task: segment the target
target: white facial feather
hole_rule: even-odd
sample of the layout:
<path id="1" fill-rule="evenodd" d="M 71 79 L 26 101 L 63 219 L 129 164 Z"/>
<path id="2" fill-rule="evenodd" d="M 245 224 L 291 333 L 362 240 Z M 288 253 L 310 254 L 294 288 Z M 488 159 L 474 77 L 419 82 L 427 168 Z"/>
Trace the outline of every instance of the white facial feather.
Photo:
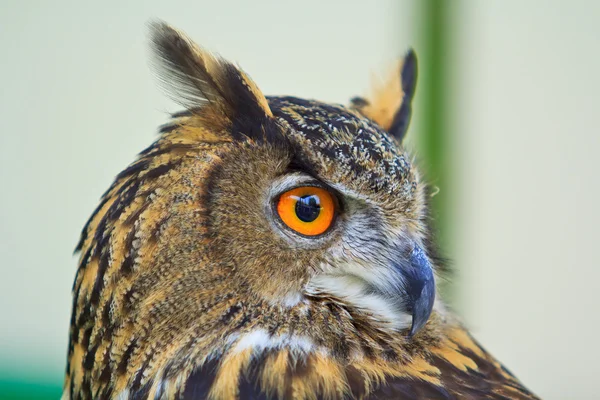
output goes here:
<path id="1" fill-rule="evenodd" d="M 307 286 L 307 293 L 317 295 L 325 293 L 339 299 L 349 305 L 371 316 L 382 324 L 387 326 L 392 329 L 398 330 L 405 329 L 411 326 L 412 316 L 404 310 L 402 303 L 391 295 L 385 295 L 378 291 L 373 290 L 374 285 L 378 288 L 384 287 L 389 284 L 390 277 L 387 282 L 383 282 L 383 274 L 372 274 L 371 276 L 378 278 L 379 282 L 368 282 L 357 275 L 348 273 L 332 274 L 323 273 L 316 276 L 312 279 Z M 365 268 L 361 266 L 353 269 L 357 271 Z M 347 268 L 344 272 L 348 272 Z"/>
<path id="2" fill-rule="evenodd" d="M 412 316 L 406 309 L 403 296 L 405 283 L 401 274 L 392 270 L 394 261 L 400 260 L 392 260 L 399 253 L 390 251 L 398 244 L 410 242 L 403 230 L 394 230 L 391 226 L 387 226 L 377 206 L 368 203 L 367 199 L 362 199 L 356 193 L 351 199 L 347 200 L 346 211 L 349 216 L 344 225 L 344 234 L 338 245 L 331 248 L 331 261 L 322 264 L 319 269 L 321 272 L 311 278 L 305 290 L 308 294 L 319 295 L 327 294 L 334 297 L 354 308 L 370 315 L 382 325 L 395 330 L 401 330 L 410 327 L 412 323 Z"/>
<path id="3" fill-rule="evenodd" d="M 240 336 L 233 348 L 233 352 L 236 353 L 241 352 L 247 349 L 252 349 L 256 352 L 258 352 L 269 349 L 286 348 L 293 352 L 295 351 L 307 354 L 317 350 L 313 342 L 308 337 L 297 335 L 270 335 L 265 329 L 257 329 L 249 333 Z"/>
<path id="4" fill-rule="evenodd" d="M 303 297 L 302 293 L 298 292 L 289 292 L 282 300 L 282 305 L 286 307 L 290 308 L 295 306 L 302 301 Z"/>

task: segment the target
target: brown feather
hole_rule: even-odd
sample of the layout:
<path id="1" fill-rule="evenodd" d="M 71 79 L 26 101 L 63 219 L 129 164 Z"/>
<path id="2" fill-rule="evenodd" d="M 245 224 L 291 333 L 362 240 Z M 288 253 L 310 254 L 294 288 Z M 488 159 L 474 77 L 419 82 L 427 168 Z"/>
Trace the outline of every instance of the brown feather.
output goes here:
<path id="1" fill-rule="evenodd" d="M 64 399 L 118 398 L 306 399 L 535 398 L 469 335 L 438 303 L 425 327 L 411 338 L 407 329 L 391 327 L 384 317 L 332 293 L 306 289 L 314 277 L 351 263 L 368 263 L 371 269 L 390 261 L 390 244 L 409 238 L 413 243 L 425 243 L 430 235 L 425 186 L 402 146 L 381 127 L 394 127 L 407 96 L 379 96 L 373 108 L 350 108 L 288 97 L 265 97 L 241 70 L 199 48 L 182 34 L 164 24 L 156 24 L 152 36 L 170 90 L 187 108 L 161 129 L 161 136 L 115 179 L 84 228 L 77 249 L 81 254 L 75 280 Z M 271 211 L 274 182 L 300 175 L 347 198 L 328 234 L 312 242 L 283 230 Z M 401 107 L 392 118 L 391 109 Z"/>

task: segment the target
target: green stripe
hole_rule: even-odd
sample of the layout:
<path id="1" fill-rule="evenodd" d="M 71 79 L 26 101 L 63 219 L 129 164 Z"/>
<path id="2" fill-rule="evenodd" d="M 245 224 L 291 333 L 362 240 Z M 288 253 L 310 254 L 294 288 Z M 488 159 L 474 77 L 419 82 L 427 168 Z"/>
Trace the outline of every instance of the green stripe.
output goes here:
<path id="1" fill-rule="evenodd" d="M 52 384 L 46 384 L 38 382 L 26 381 L 4 381 L 0 380 L 0 399 L 5 400 L 20 399 L 25 400 L 34 399 L 38 400 L 51 399 L 55 400 L 60 398 L 62 393 L 62 388 L 60 383 Z"/>
<path id="2" fill-rule="evenodd" d="M 439 192 L 432 198 L 431 205 L 438 232 L 438 241 L 442 255 L 446 256 L 450 255 L 451 238 L 449 232 L 449 222 L 448 213 L 452 190 L 452 180 L 449 149 L 450 137 L 448 111 L 447 106 L 449 98 L 447 76 L 450 39 L 450 31 L 449 26 L 451 1 L 446 0 L 420 0 L 418 13 L 421 23 L 419 24 L 421 45 L 419 49 L 419 80 L 417 89 L 420 93 L 420 102 L 417 106 L 422 107 L 419 136 L 417 139 L 418 153 L 421 157 L 420 164 L 424 170 L 426 178 L 433 186 L 438 188 Z"/>

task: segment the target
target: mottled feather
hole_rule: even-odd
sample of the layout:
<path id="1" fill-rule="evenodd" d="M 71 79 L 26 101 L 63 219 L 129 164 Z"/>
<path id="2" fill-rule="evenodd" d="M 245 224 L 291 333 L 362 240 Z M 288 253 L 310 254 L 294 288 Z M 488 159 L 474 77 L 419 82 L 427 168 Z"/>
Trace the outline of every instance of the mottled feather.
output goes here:
<path id="1" fill-rule="evenodd" d="M 494 358 L 479 346 L 437 299 L 428 322 L 413 338 L 408 335 L 408 325 L 394 325 L 373 306 L 354 302 L 341 293 L 314 286 L 315 277 L 345 271 L 386 274 L 389 261 L 403 256 L 403 244 L 426 247 L 429 260 L 436 265 L 425 184 L 400 143 L 408 122 L 416 72 L 414 53 L 409 53 L 393 93 L 370 101 L 355 101 L 350 108 L 289 97 L 266 97 L 241 69 L 202 50 L 181 33 L 159 22 L 151 31 L 161 76 L 168 91 L 186 108 L 160 129 L 160 137 L 115 179 L 84 228 L 77 249 L 80 255 L 74 288 L 64 399 L 120 398 L 145 399 L 399 399 L 536 398 Z M 344 199 L 336 225 L 323 237 L 312 241 L 281 230 L 270 209 L 272 190 L 287 180 L 304 179 L 327 188 Z"/>

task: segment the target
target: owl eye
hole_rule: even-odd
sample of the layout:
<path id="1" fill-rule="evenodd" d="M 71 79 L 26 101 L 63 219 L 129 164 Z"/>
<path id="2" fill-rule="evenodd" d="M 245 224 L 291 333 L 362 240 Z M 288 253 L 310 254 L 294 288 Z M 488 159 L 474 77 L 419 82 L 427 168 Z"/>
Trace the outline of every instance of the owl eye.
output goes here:
<path id="1" fill-rule="evenodd" d="M 323 188 L 310 186 L 296 188 L 288 191 L 281 194 L 277 202 L 277 212 L 283 223 L 291 229 L 305 236 L 316 236 L 325 232 L 332 224 L 335 212 L 335 203 L 333 195 Z"/>

